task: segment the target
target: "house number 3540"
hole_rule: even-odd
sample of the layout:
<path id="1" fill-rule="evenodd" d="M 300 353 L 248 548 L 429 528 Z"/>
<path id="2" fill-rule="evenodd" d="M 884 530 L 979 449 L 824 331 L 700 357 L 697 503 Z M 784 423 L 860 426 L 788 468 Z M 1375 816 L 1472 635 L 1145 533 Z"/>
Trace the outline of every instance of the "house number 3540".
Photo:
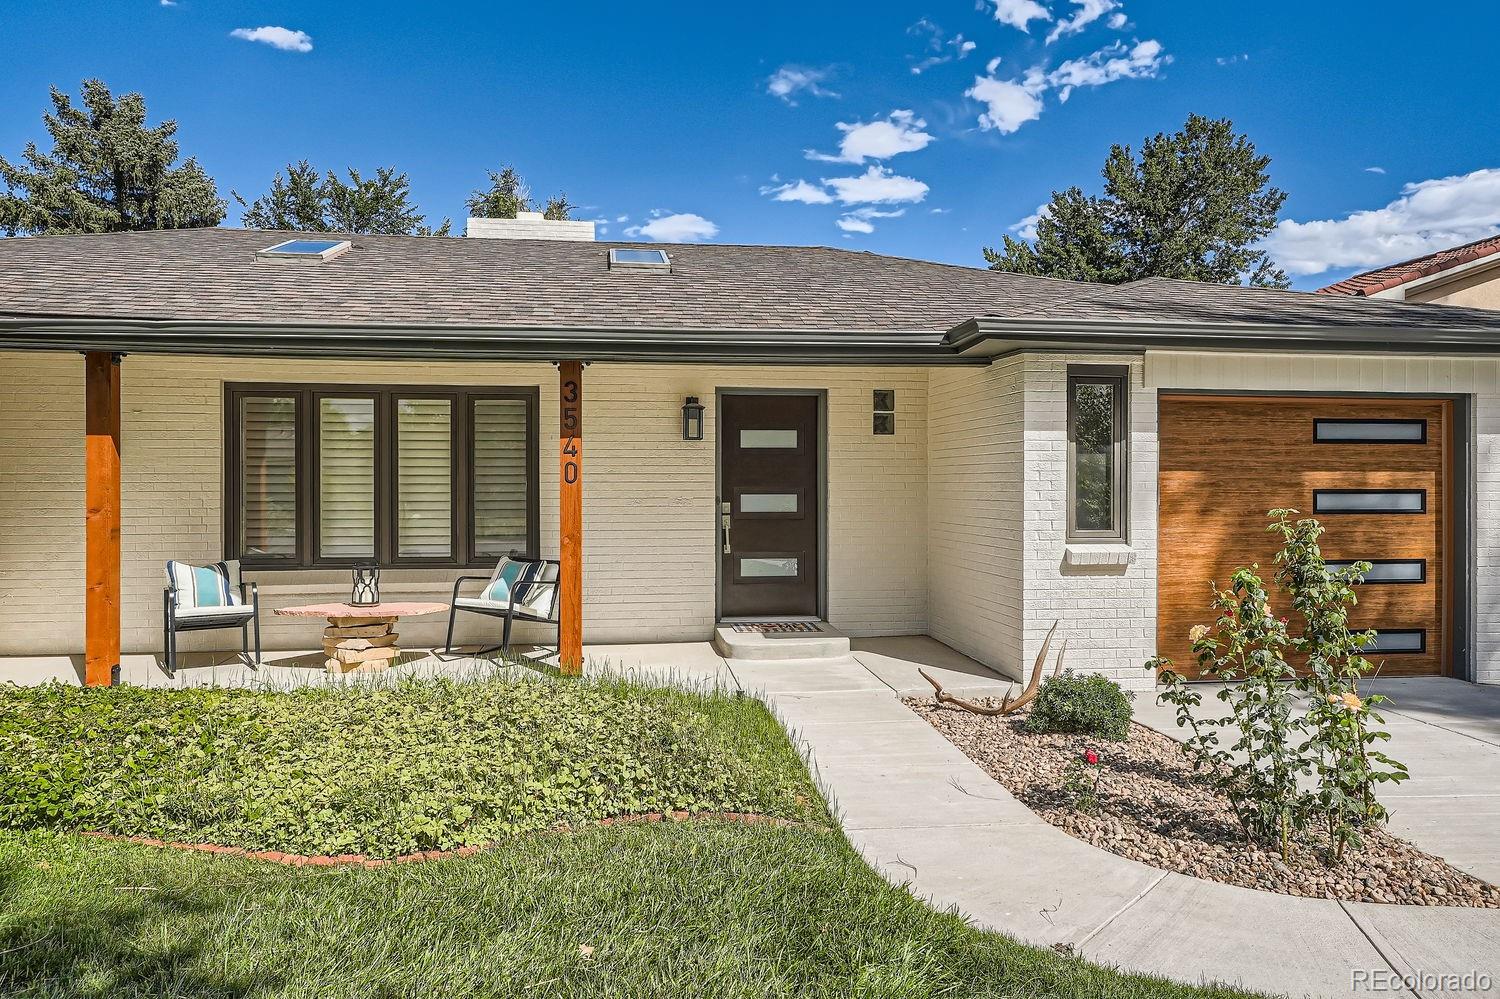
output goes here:
<path id="1" fill-rule="evenodd" d="M 562 472 L 564 483 L 575 484 L 579 479 L 579 442 L 577 434 L 580 426 L 579 385 L 576 380 L 568 379 L 561 383 L 561 428 L 566 435 L 562 447 L 564 458 Z"/>

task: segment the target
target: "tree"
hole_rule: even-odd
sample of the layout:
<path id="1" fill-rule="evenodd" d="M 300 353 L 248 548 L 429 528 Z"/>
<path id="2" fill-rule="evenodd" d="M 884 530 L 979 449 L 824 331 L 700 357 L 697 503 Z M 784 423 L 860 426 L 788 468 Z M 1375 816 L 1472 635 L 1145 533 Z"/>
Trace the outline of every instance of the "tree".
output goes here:
<path id="1" fill-rule="evenodd" d="M 1158 276 L 1216 283 L 1288 287 L 1288 277 L 1257 244 L 1274 229 L 1287 193 L 1269 184 L 1268 157 L 1259 155 L 1248 138 L 1235 132 L 1231 120 L 1212 120 L 1194 113 L 1179 132 L 1145 140 L 1138 161 L 1129 146 L 1113 145 L 1103 167 L 1103 196 L 1088 195 L 1076 186 L 1054 194 L 1037 221 L 1035 243 L 1006 236 L 1001 249 L 984 248 L 990 269 L 1112 284 Z"/>
<path id="2" fill-rule="evenodd" d="M 489 171 L 490 188 L 474 190 L 465 203 L 471 217 L 484 218 L 515 218 L 521 212 L 537 210 L 537 204 L 531 199 L 529 187 L 514 167 L 507 165 L 498 172 Z M 545 219 L 556 221 L 570 220 L 572 210 L 578 206 L 569 202 L 565 194 L 560 193 L 548 199 L 542 209 Z"/>
<path id="3" fill-rule="evenodd" d="M 53 112 L 44 115 L 44 124 L 54 144 L 50 154 L 43 154 L 34 143 L 28 143 L 18 164 L 0 157 L 0 177 L 6 189 L 0 196 L 0 228 L 8 235 L 115 232 L 216 226 L 224 217 L 227 207 L 215 185 L 193 157 L 177 165 L 176 121 L 166 121 L 151 129 L 146 124 L 146 107 L 142 95 L 132 92 L 116 99 L 102 81 L 90 78 L 82 83 L 81 106 L 55 87 L 50 90 Z"/>
<path id="4" fill-rule="evenodd" d="M 320 232 L 447 236 L 451 225 L 448 218 L 435 230 L 428 226 L 418 208 L 410 202 L 409 176 L 390 167 L 377 168 L 374 177 L 366 178 L 353 168 L 347 169 L 348 183 L 330 171 L 322 175 L 305 159 L 276 174 L 270 190 L 250 204 L 235 191 L 233 196 L 245 209 L 242 222 L 248 228 Z"/>

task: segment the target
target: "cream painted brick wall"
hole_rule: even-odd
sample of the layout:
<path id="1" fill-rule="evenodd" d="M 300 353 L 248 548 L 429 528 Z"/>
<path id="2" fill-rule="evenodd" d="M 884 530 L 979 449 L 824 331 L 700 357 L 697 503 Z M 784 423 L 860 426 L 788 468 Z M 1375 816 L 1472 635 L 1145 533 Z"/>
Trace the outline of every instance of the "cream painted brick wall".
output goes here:
<path id="1" fill-rule="evenodd" d="M 933 369 L 929 375 L 928 476 L 929 537 L 928 558 L 930 585 L 928 616 L 932 637 L 1013 677 L 1021 677 L 1022 659 L 1023 497 L 1024 361 L 1014 357 L 984 368 Z"/>
<path id="2" fill-rule="evenodd" d="M 585 572 L 586 638 L 589 642 L 706 639 L 714 619 L 714 395 L 718 387 L 823 388 L 828 392 L 829 618 L 855 636 L 926 631 L 926 370 L 911 368 L 811 368 L 598 364 L 585 374 Z M 206 561 L 221 557 L 221 392 L 224 381 L 446 384 L 540 387 L 542 551 L 556 554 L 556 373 L 546 364 L 322 362 L 264 359 L 159 358 L 139 355 L 126 358 L 123 374 L 123 638 L 126 652 L 159 651 L 163 563 L 169 558 Z M 0 353 L 0 655 L 73 653 L 81 648 L 83 627 L 82 360 L 75 354 Z M 348 574 L 340 570 L 257 574 L 266 608 L 336 598 L 346 593 Z M 387 570 L 384 591 L 398 597 L 447 599 L 453 570 Z M 263 634 L 268 648 L 306 648 L 315 636 L 307 623 L 266 615 Z M 873 388 L 895 388 L 898 402 L 897 435 L 877 438 L 869 432 Z M 686 395 L 698 395 L 709 406 L 704 442 L 681 441 L 680 407 Z M 402 622 L 403 639 L 416 647 L 440 642 L 444 621 L 430 617 Z M 182 635 L 182 649 L 223 648 L 232 632 Z M 470 638 L 490 623 L 474 618 L 459 637 Z"/>
<path id="3" fill-rule="evenodd" d="M 1155 651 L 1157 424 L 1155 394 L 1144 387 L 1142 359 L 1137 355 L 1028 355 L 1025 364 L 1025 403 L 1024 530 L 1026 542 L 1023 593 L 1024 666 L 1028 671 L 1054 621 L 1062 622 L 1049 661 L 1055 658 L 1058 640 L 1067 639 L 1066 665 L 1107 675 L 1129 689 L 1149 689 L 1155 681 L 1143 665 Z M 1066 380 L 1068 364 L 1121 365 L 1129 369 L 1130 482 L 1128 543 L 1135 553 L 1134 563 L 1116 566 L 1079 566 L 1066 562 Z"/>
<path id="4" fill-rule="evenodd" d="M 1160 389 L 1206 389 L 1256 391 L 1427 393 L 1467 395 L 1473 398 L 1471 432 L 1474 444 L 1471 464 L 1476 473 L 1473 550 L 1475 565 L 1477 618 L 1475 622 L 1476 680 L 1500 684 L 1500 603 L 1500 587 L 1495 583 L 1500 566 L 1500 361 L 1484 358 L 1414 357 L 1363 357 L 1343 355 L 1273 355 L 1269 354 L 1151 351 L 1145 357 L 1145 387 L 1153 394 Z"/>

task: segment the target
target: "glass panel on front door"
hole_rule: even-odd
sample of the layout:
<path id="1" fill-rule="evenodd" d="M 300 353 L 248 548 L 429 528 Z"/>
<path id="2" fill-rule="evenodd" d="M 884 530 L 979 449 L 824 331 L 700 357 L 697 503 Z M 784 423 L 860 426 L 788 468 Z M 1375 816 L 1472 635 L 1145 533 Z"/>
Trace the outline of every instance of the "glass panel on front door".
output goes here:
<path id="1" fill-rule="evenodd" d="M 740 495 L 740 512 L 745 514 L 762 513 L 797 513 L 799 509 L 799 493 L 745 493 Z"/>
<path id="2" fill-rule="evenodd" d="M 740 447 L 746 449 L 794 449 L 798 447 L 798 432 L 794 429 L 746 429 L 740 431 Z"/>
<path id="3" fill-rule="evenodd" d="M 752 557 L 739 559 L 739 573 L 742 578 L 797 578 L 800 574 L 800 560 L 793 557 Z"/>

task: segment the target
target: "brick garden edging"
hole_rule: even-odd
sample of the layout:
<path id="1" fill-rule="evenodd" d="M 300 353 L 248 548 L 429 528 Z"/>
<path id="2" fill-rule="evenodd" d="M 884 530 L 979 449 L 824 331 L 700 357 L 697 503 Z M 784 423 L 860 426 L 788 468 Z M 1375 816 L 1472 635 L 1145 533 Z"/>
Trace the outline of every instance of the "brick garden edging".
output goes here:
<path id="1" fill-rule="evenodd" d="M 258 851 L 230 846 L 176 842 L 147 837 L 122 835 L 96 831 L 85 831 L 78 834 L 83 837 L 150 847 L 198 852 L 249 859 L 295 867 L 328 867 L 351 866 L 378 868 L 397 864 L 467 857 L 503 845 L 503 840 L 481 846 L 467 846 L 445 851 L 420 851 L 387 859 L 373 859 L 359 853 L 333 856 L 294 854 L 268 850 Z M 605 827 L 621 825 L 658 823 L 668 821 L 713 820 L 751 825 L 798 826 L 803 824 L 792 820 L 756 813 L 675 811 L 668 813 L 646 813 L 606 818 L 584 825 Z M 583 827 L 562 823 L 549 828 L 556 832 L 571 832 Z"/>

